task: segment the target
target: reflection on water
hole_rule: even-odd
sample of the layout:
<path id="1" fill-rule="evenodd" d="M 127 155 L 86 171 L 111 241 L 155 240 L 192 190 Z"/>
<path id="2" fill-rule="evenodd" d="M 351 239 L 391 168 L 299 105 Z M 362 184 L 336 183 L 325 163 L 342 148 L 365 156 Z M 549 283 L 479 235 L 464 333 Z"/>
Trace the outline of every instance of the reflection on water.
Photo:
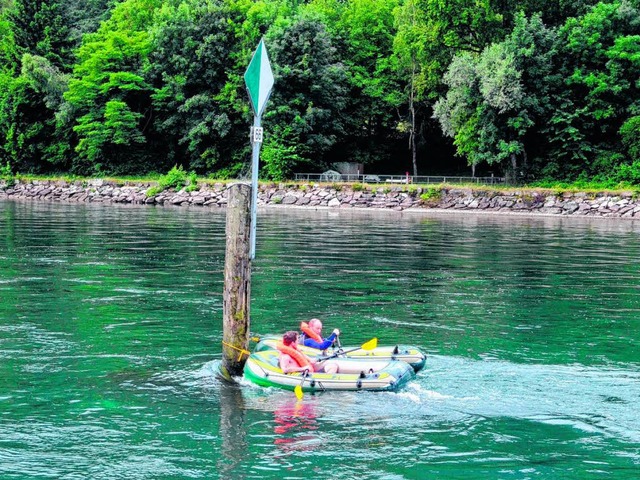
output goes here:
<path id="1" fill-rule="evenodd" d="M 284 452 L 310 450 L 316 447 L 318 439 L 317 435 L 312 434 L 319 428 L 316 418 L 315 406 L 313 401 L 307 401 L 299 400 L 293 395 L 289 398 L 284 398 L 278 402 L 274 411 L 274 421 L 275 425 L 274 432 L 277 436 L 274 440 L 274 444 L 279 446 Z"/>
<path id="2" fill-rule="evenodd" d="M 238 471 L 238 467 L 247 456 L 249 452 L 246 438 L 245 405 L 240 388 L 238 384 L 220 379 L 219 385 L 220 419 L 220 436 L 222 443 L 221 449 L 222 453 L 218 461 L 218 471 L 223 478 L 232 478 Z M 245 478 L 241 474 L 235 478 Z"/>
<path id="3" fill-rule="evenodd" d="M 351 478 L 376 479 L 469 478 L 636 478 L 640 457 L 640 420 L 634 407 L 640 397 L 639 358 L 640 225 L 634 221 L 335 211 L 261 210 L 252 289 L 252 330 L 257 334 L 282 333 L 315 316 L 342 330 L 343 344 L 358 345 L 377 335 L 381 344 L 414 344 L 429 354 L 426 368 L 402 392 L 379 394 L 350 392 L 307 395 L 299 403 L 292 392 L 258 387 L 240 379 L 239 386 L 221 382 L 215 375 L 221 350 L 222 277 L 224 248 L 224 211 L 19 203 L 0 204 L 0 478 L 168 479 L 173 478 Z"/>

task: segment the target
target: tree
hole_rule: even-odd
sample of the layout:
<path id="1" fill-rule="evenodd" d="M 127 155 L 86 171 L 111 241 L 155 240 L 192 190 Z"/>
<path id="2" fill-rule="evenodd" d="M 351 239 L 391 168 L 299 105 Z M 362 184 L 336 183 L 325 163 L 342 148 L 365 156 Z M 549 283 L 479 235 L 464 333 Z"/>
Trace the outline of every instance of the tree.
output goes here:
<path id="1" fill-rule="evenodd" d="M 29 80 L 30 84 L 34 91 L 41 95 L 44 102 L 48 110 L 57 111 L 63 101 L 63 94 L 67 90 L 68 86 L 69 75 L 63 73 L 55 66 L 45 58 L 29 54 L 24 54 L 22 58 L 22 67 L 21 72 L 22 76 Z"/>
<path id="2" fill-rule="evenodd" d="M 42 122 L 37 121 L 35 110 L 38 106 L 44 110 L 44 105 L 38 102 L 26 79 L 19 77 L 15 78 L 4 74 L 1 78 L 4 87 L 0 95 L 0 130 L 2 134 L 2 153 L 0 157 L 0 163 L 4 164 L 9 163 L 14 171 L 31 171 L 35 170 L 34 160 L 42 158 L 42 143 L 46 140 L 45 129 Z"/>
<path id="3" fill-rule="evenodd" d="M 15 170 L 30 172 L 43 172 L 49 170 L 53 164 L 59 161 L 55 111 L 60 103 L 62 93 L 66 86 L 66 78 L 63 72 L 68 69 L 71 57 L 66 26 L 58 3 L 54 1 L 33 1 L 17 0 L 3 11 L 0 23 L 0 34 L 3 55 L 2 62 L 3 73 L 0 77 L 0 133 L 2 140 L 2 151 L 0 155 L 12 164 Z"/>
<path id="4" fill-rule="evenodd" d="M 13 35 L 12 24 L 6 17 L 5 13 L 0 13 L 0 71 L 5 72 L 15 73 L 18 68 L 19 62 L 19 56 Z"/>
<path id="5" fill-rule="evenodd" d="M 398 5 L 398 0 L 381 1 L 375 0 L 315 0 L 306 8 L 320 15 L 332 38 L 332 43 L 336 49 L 336 57 L 344 65 L 349 89 L 345 106 L 342 113 L 345 133 L 339 137 L 330 154 L 332 158 L 368 164 L 388 159 L 390 155 L 390 150 L 398 137 L 396 128 L 397 122 L 396 108 L 402 103 L 403 97 L 398 76 L 391 59 L 395 34 L 395 22 L 394 11 Z"/>
<path id="6" fill-rule="evenodd" d="M 529 16 L 536 14 L 540 16 L 544 24 L 550 28 L 559 26 L 564 24 L 568 18 L 580 17 L 587 13 L 591 7 L 599 2 L 599 0 L 576 0 L 572 1 L 560 0 L 519 0 L 513 4 L 521 12 Z"/>
<path id="7" fill-rule="evenodd" d="M 640 110 L 640 85 L 636 82 L 640 74 L 638 24 L 640 13 L 637 2 L 624 0 L 597 4 L 581 17 L 568 19 L 559 30 L 558 43 L 559 58 L 563 60 L 556 68 L 562 76 L 562 83 L 552 92 L 558 105 L 548 119 L 546 131 L 550 144 L 547 154 L 551 161 L 544 173 L 575 179 L 580 175 L 591 177 L 608 178 L 623 164 L 632 161 L 628 148 L 633 145 L 634 118 Z"/>
<path id="8" fill-rule="evenodd" d="M 479 53 L 492 42 L 501 40 L 508 32 L 513 23 L 513 19 L 518 9 L 518 4 L 514 2 L 489 0 L 451 0 L 444 2 L 440 0 L 415 0 L 417 7 L 424 15 L 424 22 L 429 32 L 429 36 L 435 40 L 438 49 L 444 46 L 456 53 L 464 51 Z"/>
<path id="9" fill-rule="evenodd" d="M 399 130 L 409 132 L 409 148 L 411 152 L 413 171 L 414 176 L 418 176 L 416 143 L 417 127 L 417 110 L 424 96 L 426 87 L 425 76 L 421 61 L 424 57 L 424 46 L 426 37 L 424 20 L 415 0 L 407 0 L 402 7 L 397 9 L 397 33 L 394 43 L 394 56 L 397 70 L 404 81 L 409 115 L 409 120 L 405 123 L 401 122 Z"/>
<path id="10" fill-rule="evenodd" d="M 277 159 L 279 166 L 267 164 L 265 169 L 273 179 L 287 178 L 294 168 L 313 162 L 322 166 L 326 155 L 344 132 L 343 112 L 348 92 L 345 68 L 338 60 L 330 36 L 322 22 L 311 14 L 301 14 L 291 19 L 284 20 L 269 31 L 266 40 L 272 62 L 276 84 L 269 107 L 264 116 L 264 122 L 269 132 L 263 148 L 264 159 Z"/>
<path id="11" fill-rule="evenodd" d="M 161 4 L 160 0 L 126 0 L 115 8 L 113 15 L 100 29 L 97 33 L 86 36 L 78 53 L 78 61 L 64 98 L 73 110 L 75 121 L 74 131 L 78 137 L 76 149 L 78 156 L 73 166 L 74 172 L 86 174 L 109 173 L 119 174 L 140 173 L 150 168 L 154 152 L 142 148 L 146 141 L 144 133 L 151 119 L 151 101 L 152 89 L 145 77 L 148 56 L 151 50 L 149 31 L 155 13 Z"/>
<path id="12" fill-rule="evenodd" d="M 240 93 L 241 67 L 238 63 L 242 44 L 238 37 L 240 25 L 245 21 L 248 5 L 223 4 L 202 6 L 199 2 L 185 2 L 179 8 L 165 11 L 163 21 L 153 33 L 153 51 L 150 57 L 151 80 L 156 90 L 153 97 L 156 116 L 154 129 L 167 147 L 169 162 L 179 163 L 190 169 L 204 173 L 228 167 L 238 160 L 236 156 L 247 142 L 246 134 L 248 122 L 244 117 L 248 108 Z"/>
<path id="13" fill-rule="evenodd" d="M 8 18 L 12 25 L 13 37 L 19 54 L 27 53 L 44 57 L 55 66 L 63 70 L 69 69 L 72 61 L 71 47 L 68 35 L 68 28 L 63 18 L 60 4 L 54 0 L 15 0 L 13 7 L 9 10 Z"/>
<path id="14" fill-rule="evenodd" d="M 107 20 L 112 10 L 117 2 L 117 0 L 66 0 L 64 4 L 63 14 L 69 27 L 69 38 L 75 48 L 80 45 L 82 38 L 84 34 L 97 32 L 100 22 Z"/>
<path id="15" fill-rule="evenodd" d="M 481 54 L 466 53 L 455 57 L 443 79 L 448 88 L 448 93 L 435 104 L 434 111 L 442 126 L 444 133 L 453 138 L 459 155 L 466 157 L 469 163 L 508 164 L 515 179 L 520 180 L 527 158 L 527 139 L 536 123 L 536 119 L 542 118 L 549 108 L 548 85 L 553 78 L 550 69 L 553 56 L 554 33 L 546 28 L 538 15 L 528 20 L 524 15 L 518 15 L 514 30 L 504 41 L 485 48 Z"/>

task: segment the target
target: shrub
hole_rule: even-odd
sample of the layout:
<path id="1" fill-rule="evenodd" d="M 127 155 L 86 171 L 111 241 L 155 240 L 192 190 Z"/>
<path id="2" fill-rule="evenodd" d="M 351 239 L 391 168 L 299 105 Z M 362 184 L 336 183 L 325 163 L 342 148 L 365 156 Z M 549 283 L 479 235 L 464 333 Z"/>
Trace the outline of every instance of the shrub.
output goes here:
<path id="1" fill-rule="evenodd" d="M 640 158 L 640 115 L 637 115 L 627 120 L 621 127 L 620 132 L 623 144 L 627 147 L 630 158 Z"/>
<path id="2" fill-rule="evenodd" d="M 10 164 L 7 162 L 5 166 L 0 165 L 0 180 L 4 180 L 6 187 L 11 187 L 16 184 L 16 180 L 12 172 Z"/>
<path id="3" fill-rule="evenodd" d="M 618 167 L 616 174 L 617 180 L 621 182 L 628 182 L 632 184 L 640 185 L 640 160 L 636 160 L 631 164 L 623 164 Z"/>
<path id="4" fill-rule="evenodd" d="M 294 167 L 304 161 L 297 151 L 297 147 L 293 145 L 288 145 L 275 142 L 274 137 L 270 137 L 268 141 L 263 146 L 261 157 L 263 164 L 262 173 L 264 177 L 273 180 L 281 181 L 290 177 Z"/>
<path id="5" fill-rule="evenodd" d="M 420 199 L 424 202 L 436 202 L 440 200 L 442 196 L 442 191 L 438 188 L 437 188 L 432 187 L 428 188 L 426 192 L 425 192 L 420 195 Z"/>
<path id="6" fill-rule="evenodd" d="M 194 191 L 198 189 L 197 181 L 197 177 L 195 172 L 190 172 L 187 178 L 187 187 L 186 185 L 185 191 L 189 192 Z"/>
<path id="7" fill-rule="evenodd" d="M 158 180 L 158 187 L 150 187 L 145 194 L 150 197 L 158 194 L 168 188 L 173 188 L 178 190 L 188 185 L 187 191 L 191 191 L 197 189 L 197 183 L 196 174 L 193 172 L 187 174 L 182 166 L 175 166 L 165 175 L 161 176 Z"/>
<path id="8" fill-rule="evenodd" d="M 0 179 L 7 180 L 14 177 L 13 176 L 10 164 L 7 162 L 5 166 L 0 165 Z"/>
<path id="9" fill-rule="evenodd" d="M 165 175 L 160 177 L 157 184 L 165 189 L 168 188 L 172 188 L 179 189 L 185 186 L 187 182 L 187 175 L 182 166 L 175 166 Z"/>
<path id="10" fill-rule="evenodd" d="M 239 162 L 223 168 L 216 171 L 212 174 L 207 177 L 215 180 L 222 180 L 235 179 L 241 177 L 243 173 L 243 169 L 245 168 L 245 163 Z"/>
<path id="11" fill-rule="evenodd" d="M 148 197 L 152 197 L 157 195 L 163 191 L 164 190 L 162 187 L 158 186 L 153 186 L 148 189 L 147 188 L 146 194 Z"/>

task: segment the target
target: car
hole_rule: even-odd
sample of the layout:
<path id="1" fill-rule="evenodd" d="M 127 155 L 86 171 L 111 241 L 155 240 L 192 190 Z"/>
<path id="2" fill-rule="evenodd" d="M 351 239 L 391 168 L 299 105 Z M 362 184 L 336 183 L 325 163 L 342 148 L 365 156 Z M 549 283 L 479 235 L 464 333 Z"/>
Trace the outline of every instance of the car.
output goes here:
<path id="1" fill-rule="evenodd" d="M 365 175 L 363 179 L 363 182 L 368 183 L 380 183 L 380 178 L 376 175 Z"/>
<path id="2" fill-rule="evenodd" d="M 342 176 L 339 172 L 332 170 L 327 170 L 321 174 L 320 179 L 321 182 L 338 182 L 342 180 Z"/>

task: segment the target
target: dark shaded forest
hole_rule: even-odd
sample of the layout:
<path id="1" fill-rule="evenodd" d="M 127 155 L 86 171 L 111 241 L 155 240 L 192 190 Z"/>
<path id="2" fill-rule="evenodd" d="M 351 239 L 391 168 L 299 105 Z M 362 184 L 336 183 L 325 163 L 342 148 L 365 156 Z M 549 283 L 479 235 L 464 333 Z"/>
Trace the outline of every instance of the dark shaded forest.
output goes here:
<path id="1" fill-rule="evenodd" d="M 41 174 L 68 173 L 78 175 L 140 175 L 165 172 L 175 165 L 198 174 L 224 179 L 246 174 L 250 163 L 249 127 L 253 119 L 242 76 L 261 37 L 265 40 L 276 82 L 262 121 L 265 131 L 260 173 L 264 179 L 287 179 L 295 172 L 321 172 L 335 162 L 362 162 L 367 172 L 428 174 L 464 174 L 490 172 L 524 182 L 546 179 L 640 184 L 640 0 L 603 1 L 527 0 L 308 0 L 0 0 L 0 164 L 5 172 Z"/>

